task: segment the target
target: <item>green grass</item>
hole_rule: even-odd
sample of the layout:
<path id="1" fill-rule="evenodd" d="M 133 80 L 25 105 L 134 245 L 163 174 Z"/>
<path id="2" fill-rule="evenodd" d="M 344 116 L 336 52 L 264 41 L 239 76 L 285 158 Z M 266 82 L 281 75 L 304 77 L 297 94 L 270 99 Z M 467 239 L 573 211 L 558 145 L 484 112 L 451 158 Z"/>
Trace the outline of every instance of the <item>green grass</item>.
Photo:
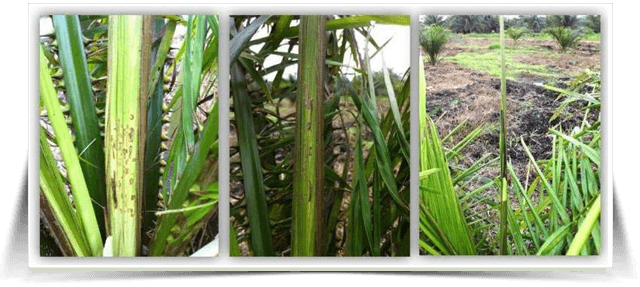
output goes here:
<path id="1" fill-rule="evenodd" d="M 448 61 L 457 63 L 467 68 L 487 73 L 488 74 L 493 77 L 500 77 L 501 68 L 500 65 L 500 49 L 494 49 L 484 53 L 459 53 L 451 57 L 444 57 L 442 61 Z M 505 58 L 507 69 L 506 77 L 509 79 L 517 79 L 524 73 L 535 74 L 543 78 L 552 77 L 554 74 L 542 65 L 533 65 L 522 63 L 514 62 L 514 56 L 520 54 L 540 53 L 541 49 L 505 49 Z"/>
<path id="2" fill-rule="evenodd" d="M 590 33 L 583 36 L 582 40 L 585 41 L 601 42 L 601 34 L 599 33 Z"/>
<path id="3" fill-rule="evenodd" d="M 499 33 L 490 33 L 484 34 L 472 33 L 467 35 L 457 34 L 469 39 L 490 39 L 495 40 L 487 45 L 480 45 L 468 43 L 460 46 L 471 49 L 452 56 L 441 57 L 441 60 L 457 63 L 467 68 L 487 73 L 491 76 L 496 78 L 500 76 L 500 52 Z M 520 78 L 523 73 L 528 74 L 533 74 L 540 78 L 551 79 L 558 76 L 554 71 L 549 69 L 543 65 L 533 65 L 514 61 L 516 55 L 521 55 L 525 57 L 530 54 L 534 54 L 541 55 L 547 58 L 557 58 L 561 55 L 555 50 L 549 50 L 540 46 L 527 45 L 520 41 L 518 46 L 512 45 L 512 41 L 508 41 L 505 50 L 505 59 L 507 67 L 507 72 L 506 77 L 511 80 Z M 550 35 L 543 33 L 528 33 L 520 39 L 532 39 L 553 41 Z M 600 41 L 600 34 L 592 33 L 584 36 L 583 41 Z M 573 77 L 578 73 L 568 72 L 564 72 L 563 75 Z"/>
<path id="4" fill-rule="evenodd" d="M 458 34 L 465 38 L 476 39 L 488 38 L 493 39 L 499 39 L 499 33 L 471 33 L 467 34 Z"/>

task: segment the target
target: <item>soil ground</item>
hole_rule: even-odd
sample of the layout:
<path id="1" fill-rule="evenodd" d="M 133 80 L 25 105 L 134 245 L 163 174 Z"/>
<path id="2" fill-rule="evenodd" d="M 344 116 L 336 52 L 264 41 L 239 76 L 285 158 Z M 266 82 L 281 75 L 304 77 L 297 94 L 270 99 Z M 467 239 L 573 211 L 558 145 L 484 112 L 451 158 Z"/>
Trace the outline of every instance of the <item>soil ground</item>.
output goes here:
<path id="1" fill-rule="evenodd" d="M 540 84 L 565 87 L 575 73 L 588 69 L 600 71 L 599 42 L 583 42 L 574 50 L 567 53 L 559 52 L 556 44 L 550 41 L 534 40 L 522 40 L 518 43 L 526 49 L 544 47 L 555 50 L 553 54 L 516 54 L 512 61 L 524 64 L 552 66 L 561 75 L 547 79 L 535 79 L 526 73 L 521 73 L 519 78 L 507 81 L 508 112 L 507 118 L 509 137 L 514 138 L 524 137 L 527 144 L 531 143 L 533 157 L 544 159 L 550 156 L 551 139 L 545 136 L 547 129 L 558 123 L 568 127 L 578 123 L 579 118 L 569 117 L 549 122 L 549 119 L 561 102 L 557 99 L 558 93 L 542 88 Z M 425 64 L 425 76 L 427 84 L 427 111 L 437 122 L 440 134 L 444 136 L 459 124 L 465 121 L 470 123 L 455 136 L 452 142 L 456 142 L 473 129 L 482 124 L 498 124 L 499 117 L 500 80 L 483 71 L 473 70 L 450 60 L 454 56 L 460 53 L 472 54 L 484 52 L 490 48 L 475 49 L 469 47 L 490 45 L 495 39 L 475 39 L 465 39 L 465 44 L 459 44 L 451 40 L 445 48 L 443 60 L 435 65 Z M 498 129 L 491 129 L 482 138 L 489 151 L 497 151 Z M 508 153 L 513 161 L 526 161 L 526 156 L 515 150 Z M 475 152 L 473 158 L 479 158 Z"/>

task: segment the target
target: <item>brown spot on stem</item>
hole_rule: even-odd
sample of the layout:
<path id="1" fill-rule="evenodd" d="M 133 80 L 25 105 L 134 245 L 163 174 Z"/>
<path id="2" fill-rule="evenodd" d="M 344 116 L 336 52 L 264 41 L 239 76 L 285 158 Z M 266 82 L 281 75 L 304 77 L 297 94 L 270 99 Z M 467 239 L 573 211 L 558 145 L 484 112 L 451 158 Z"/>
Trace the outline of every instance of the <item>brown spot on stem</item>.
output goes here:
<path id="1" fill-rule="evenodd" d="M 112 196 L 115 208 L 117 208 L 117 202 L 116 185 L 115 180 L 112 176 L 111 181 L 111 186 Z"/>

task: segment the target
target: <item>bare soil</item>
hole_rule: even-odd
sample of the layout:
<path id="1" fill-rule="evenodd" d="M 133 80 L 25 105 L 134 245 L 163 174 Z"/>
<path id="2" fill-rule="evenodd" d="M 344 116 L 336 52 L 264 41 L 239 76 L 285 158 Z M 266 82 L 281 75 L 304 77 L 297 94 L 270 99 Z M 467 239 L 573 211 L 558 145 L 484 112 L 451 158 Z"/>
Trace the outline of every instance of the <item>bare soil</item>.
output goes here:
<path id="1" fill-rule="evenodd" d="M 440 135 L 444 137 L 454 128 L 466 120 L 467 125 L 454 136 L 452 142 L 457 142 L 472 130 L 481 124 L 498 125 L 499 119 L 500 79 L 490 77 L 486 74 L 465 68 L 455 63 L 441 62 L 434 66 L 426 66 L 425 73 L 428 85 L 433 84 L 428 88 L 427 105 L 427 111 L 437 122 Z M 558 93 L 543 88 L 537 85 L 523 81 L 507 81 L 508 110 L 507 114 L 508 132 L 508 154 L 512 161 L 526 163 L 527 158 L 518 140 L 522 136 L 536 159 L 548 159 L 551 155 L 551 139 L 548 135 L 547 130 L 559 123 L 564 129 L 578 125 L 582 119 L 578 116 L 561 118 L 550 122 L 550 118 L 562 101 L 557 100 Z M 487 152 L 497 153 L 499 131 L 495 128 L 487 131 L 480 138 L 465 149 L 468 159 L 472 162 L 478 159 Z M 566 78 L 556 83 L 547 83 L 558 86 L 564 86 Z"/>
<path id="2" fill-rule="evenodd" d="M 478 126 L 484 124 L 498 124 L 499 117 L 500 80 L 483 72 L 472 70 L 453 62 L 441 61 L 435 65 L 425 65 L 425 76 L 428 88 L 427 93 L 427 111 L 437 122 L 439 133 L 444 137 L 454 128 L 464 121 L 469 123 L 453 138 L 452 142 L 457 142 L 469 132 Z M 561 102 L 558 98 L 558 93 L 547 90 L 539 86 L 540 83 L 561 87 L 565 87 L 571 79 L 567 77 L 561 77 L 552 82 L 547 82 L 533 75 L 523 74 L 521 78 L 515 81 L 507 81 L 508 112 L 507 116 L 509 144 L 508 152 L 512 161 L 526 163 L 527 159 L 518 140 L 522 136 L 536 159 L 545 159 L 550 157 L 551 139 L 547 134 L 547 130 L 559 123 L 565 129 L 579 124 L 582 118 L 577 115 L 562 118 L 549 122 L 551 116 Z M 513 60 L 517 62 L 534 65 L 542 65 L 552 68 L 559 73 L 580 72 L 588 69 L 600 71 L 600 43 L 583 41 L 574 49 L 568 53 L 537 53 L 516 55 Z M 499 133 L 497 129 L 490 129 L 477 141 L 471 144 L 463 157 L 469 158 L 467 162 L 475 161 L 487 152 L 497 153 Z M 479 50 L 470 48 L 469 45 L 488 46 L 496 39 L 464 39 L 464 46 L 451 40 L 445 48 L 443 56 L 453 56 L 459 53 L 481 53 L 489 48 Z M 521 46 L 530 45 L 558 50 L 557 44 L 549 41 L 527 39 L 519 42 Z M 576 108 L 568 110 L 575 112 Z"/>
<path id="3" fill-rule="evenodd" d="M 516 55 L 514 58 L 515 61 L 532 65 L 540 65 L 562 72 L 580 72 L 589 69 L 599 71 L 601 62 L 600 54 L 596 52 L 591 52 L 588 47 L 583 47 L 585 50 L 576 50 L 576 53 L 558 53 L 558 56 L 554 58 L 550 58 L 543 55 L 534 53 L 525 55 Z"/>

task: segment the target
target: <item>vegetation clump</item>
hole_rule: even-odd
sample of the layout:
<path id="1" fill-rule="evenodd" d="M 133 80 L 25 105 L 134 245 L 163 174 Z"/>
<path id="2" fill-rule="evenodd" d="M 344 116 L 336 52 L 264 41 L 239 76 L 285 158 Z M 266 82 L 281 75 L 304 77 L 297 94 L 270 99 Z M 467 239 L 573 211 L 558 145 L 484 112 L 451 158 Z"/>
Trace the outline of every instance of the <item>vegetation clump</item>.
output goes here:
<path id="1" fill-rule="evenodd" d="M 576 16 L 578 15 L 551 15 L 547 17 L 547 21 L 546 21 L 550 28 L 551 27 L 558 27 L 573 28 L 577 27 L 580 22 L 580 19 Z"/>
<path id="2" fill-rule="evenodd" d="M 595 33 L 600 33 L 601 31 L 601 19 L 600 15 L 588 15 L 585 20 L 585 26 L 592 30 Z"/>
<path id="3" fill-rule="evenodd" d="M 521 19 L 523 23 L 535 33 L 539 33 L 543 30 L 546 25 L 545 18 L 541 17 L 537 15 L 533 15 L 529 16 L 519 16 L 518 19 Z"/>
<path id="4" fill-rule="evenodd" d="M 438 61 L 441 53 L 449 39 L 449 32 L 441 26 L 437 25 L 433 25 L 427 27 L 421 31 L 420 38 L 420 44 L 423 49 L 427 54 L 431 65 L 435 65 Z"/>
<path id="5" fill-rule="evenodd" d="M 549 34 L 553 39 L 561 48 L 562 52 L 566 52 L 570 48 L 577 46 L 583 36 L 580 32 L 572 29 L 561 26 L 557 26 L 559 27 L 546 28 L 545 33 Z"/>
<path id="6" fill-rule="evenodd" d="M 517 45 L 519 40 L 526 34 L 526 32 L 524 28 L 517 28 L 511 27 L 513 28 L 509 28 L 505 31 L 508 36 L 513 40 L 515 46 L 516 45 Z"/>
<path id="7" fill-rule="evenodd" d="M 425 25 L 438 25 L 443 26 L 447 25 L 448 22 L 447 21 L 443 16 L 439 15 L 427 15 L 423 21 L 421 22 Z"/>
<path id="8" fill-rule="evenodd" d="M 449 22 L 450 28 L 452 32 L 465 34 L 472 33 L 488 33 L 497 32 L 499 29 L 498 18 L 494 16 L 490 15 L 455 15 L 449 18 Z"/>

